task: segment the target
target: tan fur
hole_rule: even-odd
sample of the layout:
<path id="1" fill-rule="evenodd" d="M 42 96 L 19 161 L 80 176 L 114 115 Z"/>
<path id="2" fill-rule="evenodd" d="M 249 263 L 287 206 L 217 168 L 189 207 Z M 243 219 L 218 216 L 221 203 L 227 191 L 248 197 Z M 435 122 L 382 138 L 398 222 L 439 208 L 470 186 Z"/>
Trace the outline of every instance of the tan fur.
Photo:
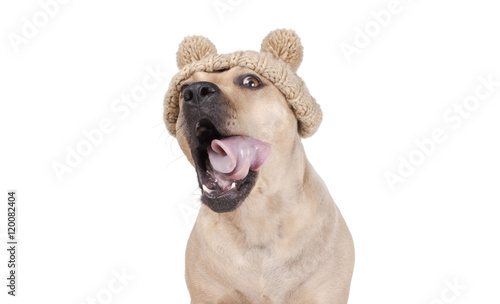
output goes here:
<path id="1" fill-rule="evenodd" d="M 326 186 L 307 160 L 297 128 L 297 120 L 293 111 L 282 93 L 269 80 L 260 77 L 266 86 L 259 90 L 249 90 L 236 85 L 233 81 L 241 74 L 255 73 L 247 68 L 235 67 L 227 71 L 214 73 L 196 72 L 183 83 L 206 81 L 216 83 L 229 99 L 233 115 L 227 122 L 231 134 L 248 136 L 272 144 L 271 155 L 260 171 L 255 187 L 241 206 L 234 211 L 225 213 L 215 213 L 203 204 L 188 242 L 186 253 L 186 280 L 193 304 L 206 303 L 231 304 L 242 303 L 304 304 L 347 303 L 354 261 L 354 250 L 351 236 L 342 216 L 330 195 Z M 190 161 L 194 165 L 185 135 L 182 99 L 179 99 L 180 111 L 176 126 L 176 136 L 182 149 Z"/>

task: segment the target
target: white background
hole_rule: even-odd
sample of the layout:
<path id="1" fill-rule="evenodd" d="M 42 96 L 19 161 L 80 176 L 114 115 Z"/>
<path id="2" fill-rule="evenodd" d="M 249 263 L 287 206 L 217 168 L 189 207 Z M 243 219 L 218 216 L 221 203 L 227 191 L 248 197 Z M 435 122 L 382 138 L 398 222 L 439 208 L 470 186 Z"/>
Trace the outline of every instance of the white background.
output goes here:
<path id="1" fill-rule="evenodd" d="M 458 1 L 400 0 L 400 11 L 348 61 L 341 49 L 342 42 L 354 45 L 357 28 L 363 30 L 375 20 L 371 12 L 386 10 L 390 1 L 336 1 L 327 5 L 325 1 L 232 1 L 232 10 L 218 14 L 213 1 L 71 1 L 61 5 L 30 38 L 16 48 L 8 37 L 22 34 L 23 26 L 44 11 L 37 1 L 3 1 L 0 5 L 0 144 L 0 180 L 3 202 L 0 208 L 0 303 L 91 303 L 88 298 L 102 297 L 97 303 L 190 303 L 184 280 L 184 250 L 199 205 L 195 173 L 162 123 L 163 97 L 171 77 L 177 72 L 174 55 L 183 36 L 196 34 L 210 37 L 221 54 L 245 49 L 259 50 L 262 39 L 275 28 L 292 28 L 301 36 L 305 54 L 299 73 L 324 111 L 324 121 L 316 135 L 303 141 L 310 161 L 326 182 L 353 235 L 356 248 L 356 263 L 349 303 L 442 303 L 441 293 L 452 298 L 451 303 L 500 303 L 500 193 L 500 119 L 500 87 L 476 107 L 457 129 L 443 118 L 445 112 L 474 94 L 481 76 L 500 80 L 500 7 L 496 1 L 480 0 Z M 6 201 L 8 189 L 18 190 L 18 297 L 7 296 Z M 428 139 L 435 128 L 443 129 L 447 139 L 392 191 L 384 176 L 388 171 L 398 174 L 399 156 L 407 158 L 418 149 L 414 141 Z M 114 127 L 60 182 L 52 167 L 54 161 L 64 165 L 68 147 L 74 149 L 86 139 L 82 132 L 97 128 L 102 118 L 111 121 Z M 125 117 L 112 109 L 112 103 L 140 87 L 149 67 L 169 74 Z M 119 288 L 112 271 L 124 272 L 133 277 L 108 300 L 110 283 Z M 467 289 L 447 293 L 448 284 L 456 282 Z"/>

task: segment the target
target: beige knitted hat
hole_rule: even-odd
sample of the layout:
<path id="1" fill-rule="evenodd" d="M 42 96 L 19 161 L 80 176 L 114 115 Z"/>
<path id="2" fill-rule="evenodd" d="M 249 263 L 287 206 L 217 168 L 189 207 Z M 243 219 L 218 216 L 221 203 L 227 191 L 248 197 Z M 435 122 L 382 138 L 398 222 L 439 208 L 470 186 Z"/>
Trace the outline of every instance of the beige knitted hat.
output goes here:
<path id="1" fill-rule="evenodd" d="M 281 91 L 292 108 L 298 121 L 298 131 L 301 137 L 308 137 L 314 134 L 322 121 L 322 112 L 319 106 L 309 92 L 301 78 L 297 76 L 296 72 L 302 61 L 303 49 L 298 36 L 291 30 L 280 29 L 270 32 L 262 43 L 260 52 L 249 51 L 218 55 L 215 46 L 207 38 L 199 36 L 189 36 L 182 41 L 177 52 L 177 64 L 180 70 L 172 80 L 164 100 L 164 120 L 171 135 L 176 136 L 176 123 L 179 113 L 179 98 L 181 83 L 198 71 L 211 72 L 229 69 L 237 66 L 251 69 L 271 82 Z"/>

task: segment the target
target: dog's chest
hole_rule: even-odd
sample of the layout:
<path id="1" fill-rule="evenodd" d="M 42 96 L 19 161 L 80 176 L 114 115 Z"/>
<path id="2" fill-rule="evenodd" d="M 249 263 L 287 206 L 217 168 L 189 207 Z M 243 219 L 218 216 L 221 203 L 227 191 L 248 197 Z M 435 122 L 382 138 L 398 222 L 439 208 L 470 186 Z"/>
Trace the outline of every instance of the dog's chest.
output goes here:
<path id="1" fill-rule="evenodd" d="M 229 270 L 228 276 L 235 275 L 232 281 L 236 288 L 249 298 L 253 299 L 252 303 L 282 303 L 289 291 L 300 284 L 304 271 L 297 267 L 297 261 L 292 258 L 283 256 L 279 250 L 271 246 L 262 246 L 249 247 L 238 255 L 233 255 L 233 269 Z"/>

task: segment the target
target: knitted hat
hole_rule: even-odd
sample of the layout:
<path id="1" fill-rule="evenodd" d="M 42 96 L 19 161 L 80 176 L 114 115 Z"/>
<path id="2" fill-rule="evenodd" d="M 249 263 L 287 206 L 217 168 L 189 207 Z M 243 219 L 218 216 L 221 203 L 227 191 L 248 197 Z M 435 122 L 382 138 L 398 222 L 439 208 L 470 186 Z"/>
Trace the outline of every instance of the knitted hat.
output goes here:
<path id="1" fill-rule="evenodd" d="M 249 51 L 218 55 L 215 46 L 207 38 L 199 36 L 191 36 L 184 38 L 179 47 L 177 54 L 177 64 L 180 70 L 172 80 L 164 100 L 164 120 L 170 135 L 176 136 L 176 123 L 179 113 L 179 99 L 181 83 L 192 76 L 196 72 L 212 72 L 229 69 L 237 66 L 251 69 L 271 82 L 281 91 L 293 110 L 298 122 L 298 131 L 301 137 L 308 137 L 314 134 L 322 121 L 322 112 L 319 106 L 309 92 L 301 78 L 295 74 L 302 60 L 303 49 L 299 38 L 294 31 L 281 29 L 270 32 L 262 43 L 260 52 Z"/>

